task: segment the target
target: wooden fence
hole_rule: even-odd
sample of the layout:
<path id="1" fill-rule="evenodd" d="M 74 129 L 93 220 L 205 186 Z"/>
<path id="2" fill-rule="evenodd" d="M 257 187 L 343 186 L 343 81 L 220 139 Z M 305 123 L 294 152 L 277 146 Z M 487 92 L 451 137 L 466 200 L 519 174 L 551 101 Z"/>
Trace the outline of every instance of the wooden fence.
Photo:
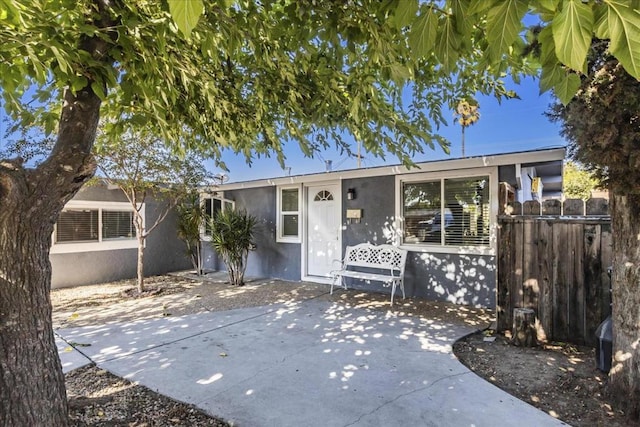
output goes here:
<path id="1" fill-rule="evenodd" d="M 545 205 L 531 208 L 531 204 L 525 204 L 523 211 L 531 215 L 500 215 L 498 239 L 498 273 L 497 326 L 499 331 L 511 330 L 513 309 L 519 307 L 533 308 L 536 312 L 538 333 L 540 339 L 595 345 L 595 329 L 610 312 L 610 281 L 606 270 L 612 264 L 611 233 L 611 220 L 606 214 L 607 203 L 598 200 L 592 203 L 582 204 L 584 208 L 580 216 L 567 216 L 567 209 L 559 201 L 547 204 L 560 209 L 565 215 L 540 215 Z M 569 207 L 578 206 L 573 201 L 569 201 Z M 598 208 L 587 209 L 590 205 Z"/>

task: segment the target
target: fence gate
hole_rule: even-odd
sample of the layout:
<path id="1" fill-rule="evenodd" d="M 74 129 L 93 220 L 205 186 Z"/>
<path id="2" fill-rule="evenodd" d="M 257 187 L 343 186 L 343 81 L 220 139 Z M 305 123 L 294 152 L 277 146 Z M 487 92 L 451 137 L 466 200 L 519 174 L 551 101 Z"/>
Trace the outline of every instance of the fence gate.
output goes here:
<path id="1" fill-rule="evenodd" d="M 509 330 L 512 325 L 513 309 L 519 307 L 535 309 L 537 315 L 539 336 L 548 340 L 560 341 L 595 346 L 595 329 L 610 312 L 610 280 L 606 271 L 612 262 L 611 231 L 611 218 L 602 214 L 607 205 L 599 201 L 586 205 L 581 201 L 583 207 L 596 206 L 595 213 L 587 209 L 587 215 L 573 216 L 562 216 L 563 204 L 558 201 L 549 201 L 547 212 L 544 205 L 536 207 L 528 202 L 520 209 L 510 209 L 515 213 L 526 212 L 530 215 L 499 215 L 498 257 L 497 327 L 499 331 Z M 577 205 L 576 200 L 565 201 L 573 214 Z"/>

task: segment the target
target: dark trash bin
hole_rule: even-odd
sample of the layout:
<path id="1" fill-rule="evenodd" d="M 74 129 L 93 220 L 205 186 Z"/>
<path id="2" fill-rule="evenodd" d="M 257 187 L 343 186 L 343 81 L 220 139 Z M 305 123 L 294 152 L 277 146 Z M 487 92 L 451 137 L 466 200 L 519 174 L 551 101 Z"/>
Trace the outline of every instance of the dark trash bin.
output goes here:
<path id="1" fill-rule="evenodd" d="M 596 349 L 596 359 L 597 369 L 606 373 L 610 372 L 612 361 L 612 351 L 613 327 L 611 314 L 598 326 L 595 333 L 597 338 Z"/>

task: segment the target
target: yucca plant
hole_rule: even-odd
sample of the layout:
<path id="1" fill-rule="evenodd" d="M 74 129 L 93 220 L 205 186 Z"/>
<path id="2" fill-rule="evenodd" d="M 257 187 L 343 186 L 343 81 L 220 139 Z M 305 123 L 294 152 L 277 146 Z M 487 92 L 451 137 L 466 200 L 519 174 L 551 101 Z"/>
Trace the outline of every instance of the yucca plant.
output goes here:
<path id="1" fill-rule="evenodd" d="M 238 211 L 230 209 L 223 209 L 217 213 L 211 221 L 211 245 L 227 266 L 230 281 L 231 285 L 240 286 L 244 285 L 244 275 L 249 251 L 255 248 L 253 240 L 257 219 L 243 210 Z"/>
<path id="2" fill-rule="evenodd" d="M 201 228 L 205 220 L 205 213 L 203 208 L 200 203 L 199 193 L 195 192 L 191 192 L 180 204 L 176 205 L 177 217 L 177 233 L 179 238 L 184 241 L 187 249 L 187 253 L 197 274 L 201 275 L 203 271 L 200 236 Z"/>

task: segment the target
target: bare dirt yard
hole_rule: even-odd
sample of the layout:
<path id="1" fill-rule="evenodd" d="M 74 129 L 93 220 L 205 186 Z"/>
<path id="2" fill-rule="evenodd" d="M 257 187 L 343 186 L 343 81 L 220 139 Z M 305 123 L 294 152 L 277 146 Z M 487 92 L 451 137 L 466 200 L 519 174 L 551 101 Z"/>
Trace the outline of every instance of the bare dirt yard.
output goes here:
<path id="1" fill-rule="evenodd" d="M 388 295 L 356 291 L 339 292 L 329 297 L 327 285 L 269 280 L 250 280 L 244 287 L 231 287 L 223 274 L 212 274 L 203 279 L 169 275 L 149 278 L 146 282 L 148 292 L 141 296 L 134 296 L 131 290 L 136 285 L 133 280 L 105 284 L 52 290 L 54 328 L 95 325 L 116 322 L 226 310 L 244 307 L 288 303 L 310 298 L 327 298 L 349 306 L 391 311 L 397 316 L 422 316 L 434 320 L 464 323 L 484 330 L 493 321 L 493 312 L 415 298 L 400 299 L 391 310 Z M 566 345 L 552 345 L 534 349 L 525 349 L 508 345 L 506 339 L 499 336 L 494 343 L 483 342 L 484 334 L 475 334 L 454 345 L 454 352 L 462 362 L 479 375 L 517 397 L 572 425 L 579 426 L 631 426 L 620 413 L 611 408 L 603 396 L 603 389 L 606 376 L 595 369 L 593 350 Z M 67 373 L 66 380 L 71 420 L 79 426 L 228 426 L 226 422 L 206 414 L 191 406 L 173 400 L 93 366 L 88 366 Z"/>
<path id="2" fill-rule="evenodd" d="M 637 426 L 637 423 L 627 420 L 624 414 L 614 409 L 605 394 L 607 375 L 596 368 L 595 349 L 564 343 L 548 343 L 535 348 L 517 347 L 509 343 L 509 338 L 504 335 L 498 335 L 486 331 L 471 335 L 457 342 L 454 346 L 454 353 L 463 364 L 480 376 L 514 396 L 519 398 L 557 418 L 577 427 L 606 426 L 616 427 Z M 486 341 L 484 337 L 495 337 L 495 342 Z"/>

